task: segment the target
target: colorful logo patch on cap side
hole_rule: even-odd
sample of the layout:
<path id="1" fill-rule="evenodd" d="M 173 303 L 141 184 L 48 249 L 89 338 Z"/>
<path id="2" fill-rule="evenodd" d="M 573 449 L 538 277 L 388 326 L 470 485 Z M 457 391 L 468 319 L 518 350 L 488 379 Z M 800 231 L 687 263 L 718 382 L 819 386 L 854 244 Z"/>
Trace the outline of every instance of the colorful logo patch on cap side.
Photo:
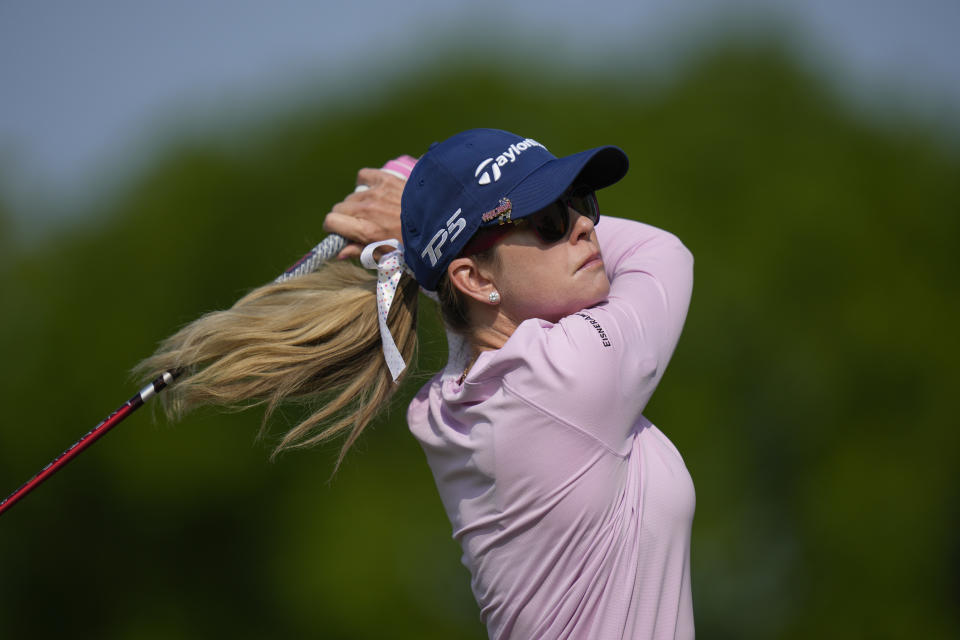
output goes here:
<path id="1" fill-rule="evenodd" d="M 504 224 L 511 221 L 512 204 L 509 198 L 501 198 L 497 207 L 483 214 L 481 218 L 482 222 L 485 223 L 499 217 L 499 224 Z"/>

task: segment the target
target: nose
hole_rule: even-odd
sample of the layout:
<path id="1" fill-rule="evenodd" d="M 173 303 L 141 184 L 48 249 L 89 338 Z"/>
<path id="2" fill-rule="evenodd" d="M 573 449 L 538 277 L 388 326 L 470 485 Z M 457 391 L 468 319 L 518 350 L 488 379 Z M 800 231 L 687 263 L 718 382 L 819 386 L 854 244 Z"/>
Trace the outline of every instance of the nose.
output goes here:
<path id="1" fill-rule="evenodd" d="M 570 235 L 570 241 L 575 244 L 581 240 L 585 240 L 589 238 L 595 226 L 591 219 L 583 215 L 571 207 L 568 207 L 568 214 L 573 222 Z"/>

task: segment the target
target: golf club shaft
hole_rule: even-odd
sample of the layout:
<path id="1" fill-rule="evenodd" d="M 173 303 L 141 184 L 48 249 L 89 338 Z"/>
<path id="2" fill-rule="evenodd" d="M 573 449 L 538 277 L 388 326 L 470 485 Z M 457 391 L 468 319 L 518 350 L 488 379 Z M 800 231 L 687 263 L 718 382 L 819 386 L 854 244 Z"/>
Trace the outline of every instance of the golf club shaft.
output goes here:
<path id="1" fill-rule="evenodd" d="M 172 383 L 179 374 L 179 371 L 167 371 L 145 387 L 62 453 L 24 484 L 0 502 L 0 516 L 48 478 L 57 472 L 71 460 L 122 421 L 151 398 Z M 336 256 L 346 245 L 348 241 L 341 235 L 331 234 L 277 278 L 276 283 L 314 271 L 324 262 Z M 408 156 L 401 156 L 386 163 L 381 170 L 404 180 L 407 178 L 416 160 Z M 367 185 L 360 185 L 354 190 L 358 192 L 368 189 Z"/>
<path id="2" fill-rule="evenodd" d="M 171 383 L 177 376 L 178 372 L 165 372 L 145 387 L 78 440 L 35 475 L 0 503 L 0 516 L 36 487 L 58 471 L 81 452 L 88 447 L 150 399 Z"/>

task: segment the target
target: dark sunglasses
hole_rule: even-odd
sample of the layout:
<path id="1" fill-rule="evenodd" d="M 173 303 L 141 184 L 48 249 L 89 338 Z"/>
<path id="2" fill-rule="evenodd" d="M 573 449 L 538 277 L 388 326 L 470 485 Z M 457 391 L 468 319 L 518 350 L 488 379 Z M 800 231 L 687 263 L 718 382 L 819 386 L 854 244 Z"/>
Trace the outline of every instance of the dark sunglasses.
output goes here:
<path id="1" fill-rule="evenodd" d="M 528 216 L 515 220 L 507 220 L 498 226 L 483 228 L 474 235 L 464 248 L 460 255 L 466 256 L 480 253 L 490 248 L 503 237 L 515 229 L 530 228 L 540 241 L 547 245 L 555 244 L 565 238 L 571 227 L 570 208 L 587 218 L 595 225 L 599 222 L 599 205 L 594 191 L 587 188 L 572 188 L 557 200 L 546 207 Z"/>

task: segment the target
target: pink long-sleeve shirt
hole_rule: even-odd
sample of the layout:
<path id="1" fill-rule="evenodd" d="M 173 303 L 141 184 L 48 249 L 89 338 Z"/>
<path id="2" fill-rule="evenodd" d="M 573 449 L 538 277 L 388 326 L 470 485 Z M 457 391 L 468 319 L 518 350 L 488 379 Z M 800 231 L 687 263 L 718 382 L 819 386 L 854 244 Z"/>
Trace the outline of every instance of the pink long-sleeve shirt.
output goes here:
<path id="1" fill-rule="evenodd" d="M 452 347 L 450 364 L 422 388 L 408 409 L 408 425 L 422 445 L 472 580 L 472 588 L 491 638 L 540 639 L 565 638 L 604 639 L 693 638 L 694 632 L 689 566 L 690 535 L 695 502 L 693 483 L 678 450 L 642 413 L 665 370 L 682 330 L 692 289 L 692 255 L 671 233 L 636 222 L 603 216 L 596 232 L 612 289 L 606 302 L 554 322 L 534 319 L 523 322 L 500 350 L 482 352 L 461 385 L 465 353 Z"/>

